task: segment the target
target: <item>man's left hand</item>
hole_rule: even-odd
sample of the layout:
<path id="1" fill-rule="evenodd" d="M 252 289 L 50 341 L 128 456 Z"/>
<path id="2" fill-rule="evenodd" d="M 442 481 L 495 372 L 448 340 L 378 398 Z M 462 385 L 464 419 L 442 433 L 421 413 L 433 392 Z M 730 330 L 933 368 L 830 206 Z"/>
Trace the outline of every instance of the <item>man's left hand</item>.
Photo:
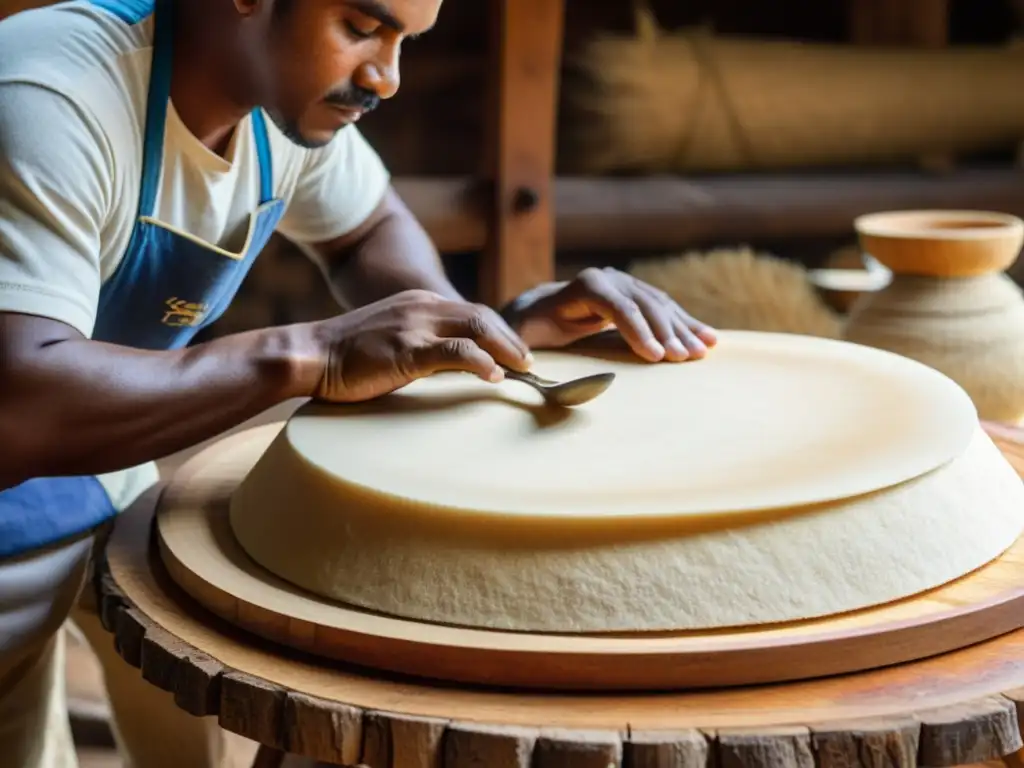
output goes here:
<path id="1" fill-rule="evenodd" d="M 692 317 L 664 292 L 625 273 L 611 268 L 587 268 L 570 282 L 544 284 L 523 294 L 512 305 L 507 318 L 528 345 L 535 349 L 564 347 L 614 325 L 634 352 L 643 359 L 651 361 L 678 361 L 701 358 L 718 340 L 713 329 Z"/>

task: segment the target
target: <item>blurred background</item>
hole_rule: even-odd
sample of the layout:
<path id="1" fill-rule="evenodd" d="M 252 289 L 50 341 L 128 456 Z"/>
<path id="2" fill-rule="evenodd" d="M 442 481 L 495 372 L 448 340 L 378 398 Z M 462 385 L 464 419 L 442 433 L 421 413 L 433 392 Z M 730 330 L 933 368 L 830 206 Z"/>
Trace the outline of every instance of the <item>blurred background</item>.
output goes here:
<path id="1" fill-rule="evenodd" d="M 830 265 L 858 266 L 851 220 L 864 212 L 901 208 L 978 208 L 1024 214 L 1024 177 L 1017 164 L 1024 130 L 1024 47 L 1015 43 L 1024 21 L 1022 0 L 649 0 L 523 0 L 483 3 L 472 0 L 446 0 L 436 29 L 403 49 L 402 88 L 397 96 L 359 124 L 390 168 L 400 191 L 438 244 L 460 289 L 473 298 L 497 304 L 541 280 L 569 276 L 588 265 L 614 265 L 691 296 L 676 282 L 695 278 L 655 269 L 678 263 L 683 255 L 730 251 L 729 271 L 747 251 L 812 268 Z M 213 334 L 323 316 L 336 310 L 318 274 L 301 252 L 278 241 L 257 265 L 240 298 Z M 707 308 L 723 326 L 732 319 L 730 307 Z"/>
<path id="2" fill-rule="evenodd" d="M 978 209 L 1024 214 L 1024 0 L 445 0 L 437 28 L 403 48 L 401 92 L 358 124 L 392 171 L 397 188 L 439 247 L 456 284 L 469 298 L 499 305 L 540 281 L 570 277 L 585 266 L 613 266 L 630 271 L 668 291 L 700 318 L 724 328 L 753 328 L 837 336 L 859 300 L 889 283 L 858 247 L 852 220 L 868 212 L 914 208 Z M 934 329 L 905 321 L 905 349 L 949 372 L 969 389 L 990 418 L 1011 421 L 1024 414 L 1024 302 L 991 281 L 968 305 L 950 309 L 943 349 L 933 352 Z M 328 316 L 338 310 L 312 261 L 289 242 L 277 237 L 255 265 L 234 305 L 205 337 Z M 69 649 L 68 693 L 79 740 L 104 747 L 87 764 L 115 766 L 101 681 L 89 653 L 77 645 Z M 962 335 L 957 314 L 974 314 L 979 305 L 991 316 L 987 331 Z M 0 18 L 43 1 L 0 0 Z M 1006 273 L 1019 286 L 1024 272 L 1016 263 Z M 969 357 L 962 350 L 982 347 L 989 358 Z M 971 390 L 971 376 L 990 376 Z"/>
<path id="3" fill-rule="evenodd" d="M 470 298 L 498 305 L 539 281 L 568 276 L 591 264 L 629 269 L 692 302 L 686 283 L 703 296 L 705 282 L 721 272 L 765 270 L 764 256 L 807 267 L 861 267 L 851 221 L 864 212 L 904 208 L 978 208 L 1024 215 L 1024 176 L 1019 168 L 1024 131 L 1024 48 L 1016 41 L 1024 25 L 1023 0 L 494 0 L 445 0 L 436 29 L 403 47 L 401 92 L 358 124 L 393 172 L 397 188 L 437 243 L 459 288 Z M 337 311 L 318 271 L 300 250 L 277 237 L 255 266 L 235 304 L 205 337 L 268 325 L 321 318 Z M 737 327 L 754 322 L 733 316 L 728 296 L 718 296 L 707 320 Z M 695 258 L 680 266 L 681 256 L 728 255 L 694 278 Z M 0 15 L 43 3 L 38 0 L 0 0 Z M 850 297 L 817 291 L 834 309 L 846 307 Z"/>
<path id="4" fill-rule="evenodd" d="M 470 298 L 499 304 L 541 280 L 570 276 L 587 265 L 614 265 L 658 284 L 718 325 L 801 329 L 791 317 L 749 318 L 750 282 L 778 272 L 774 258 L 806 268 L 860 266 L 851 220 L 864 212 L 902 208 L 975 208 L 1024 214 L 1024 177 L 1018 167 L 1024 124 L 1024 48 L 1016 43 L 1024 21 L 1022 0 L 717 0 L 564 0 L 518 0 L 504 3 L 446 0 L 436 30 L 405 47 L 400 94 L 359 124 L 395 175 L 396 185 L 441 249 L 457 286 Z M 336 311 L 315 267 L 291 244 L 278 240 L 256 266 L 238 301 L 209 334 L 322 317 Z M 848 308 L 852 294 L 815 290 L 834 311 Z M 710 306 L 705 283 L 741 282 L 731 296 L 717 290 Z"/>

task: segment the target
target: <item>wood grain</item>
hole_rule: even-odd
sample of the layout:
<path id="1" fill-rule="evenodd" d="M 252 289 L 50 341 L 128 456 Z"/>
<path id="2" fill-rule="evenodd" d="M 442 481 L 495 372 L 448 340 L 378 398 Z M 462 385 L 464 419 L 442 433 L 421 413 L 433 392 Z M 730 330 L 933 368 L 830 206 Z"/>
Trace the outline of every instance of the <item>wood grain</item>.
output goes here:
<path id="1" fill-rule="evenodd" d="M 813 747 L 819 762 L 819 768 L 851 768 L 858 765 L 867 768 L 911 768 L 917 764 L 921 724 L 911 716 L 859 721 L 849 721 L 840 723 L 811 725 L 810 730 Z"/>
<path id="2" fill-rule="evenodd" d="M 701 732 L 695 729 L 675 731 L 634 731 L 630 733 L 624 747 L 625 763 L 632 768 L 707 768 L 712 765 L 713 754 L 707 737 Z"/>
<path id="3" fill-rule="evenodd" d="M 661 175 L 614 177 L 579 176 L 560 177 L 552 182 L 555 244 L 558 251 L 590 253 L 592 263 L 600 253 L 603 261 L 616 252 L 668 251 L 703 247 L 709 242 L 734 242 L 825 237 L 848 238 L 852 219 L 866 211 L 911 208 L 975 208 L 1024 215 L 1024 190 L 1019 183 L 1020 171 L 1015 168 L 974 168 L 954 171 L 942 176 L 900 171 L 793 174 L 717 174 L 700 177 Z M 487 218 L 481 215 L 479 182 L 469 177 L 396 177 L 395 188 L 443 252 L 471 252 L 483 247 L 488 238 Z M 507 261 L 507 268 L 515 269 L 515 261 Z M 498 291 L 502 288 L 492 283 L 488 289 Z"/>
<path id="4" fill-rule="evenodd" d="M 289 691 L 285 700 L 283 718 L 284 737 L 283 744 L 288 751 L 328 763 L 343 765 L 351 765 L 358 762 L 362 754 L 366 722 L 363 711 L 358 708 Z"/>
<path id="5" fill-rule="evenodd" d="M 988 759 L 993 754 L 1005 755 L 1017 752 L 1023 745 L 1013 702 L 1002 696 L 993 696 L 978 700 L 918 714 L 917 718 L 921 724 L 919 755 L 919 766 L 957 766 Z"/>
<path id="6" fill-rule="evenodd" d="M 379 765 L 394 768 L 444 768 L 444 741 L 447 725 L 445 719 L 410 717 L 391 713 L 368 712 L 365 717 L 365 735 L 362 756 L 362 763 L 373 766 Z"/>
<path id="7" fill-rule="evenodd" d="M 445 768 L 518 768 L 530 768 L 537 732 L 530 729 L 510 727 L 496 727 L 472 725 L 455 725 L 449 728 L 445 743 L 444 762 Z"/>
<path id="8" fill-rule="evenodd" d="M 564 17 L 564 0 L 490 0 L 491 12 L 490 71 L 492 79 L 485 129 L 484 165 L 490 196 L 487 219 L 488 225 L 480 272 L 480 295 L 483 302 L 499 307 L 529 288 L 553 279 L 555 269 L 553 180 L 555 167 L 556 123 Z"/>
<path id="9" fill-rule="evenodd" d="M 777 768 L 783 766 L 794 768 L 814 768 L 815 763 L 809 728 L 797 726 L 771 728 L 741 729 L 720 729 L 717 734 L 717 765 L 721 768 Z"/>
<path id="10" fill-rule="evenodd" d="M 387 733 L 384 763 L 367 753 L 368 736 L 361 739 L 361 762 L 371 768 L 478 768 L 528 768 L 540 743 L 550 754 L 572 743 L 572 759 L 588 760 L 616 755 L 614 734 L 622 734 L 622 762 L 641 768 L 640 758 L 659 768 L 705 765 L 780 768 L 813 764 L 858 767 L 945 764 L 954 759 L 995 760 L 1021 749 L 1017 716 L 1024 686 L 1024 630 L 935 658 L 853 675 L 770 686 L 656 694 L 609 694 L 521 693 L 433 685 L 392 678 L 277 649 L 230 626 L 195 604 L 174 585 L 148 545 L 156 491 L 147 494 L 121 518 L 98 570 L 97 587 L 106 622 L 123 657 L 163 687 L 169 684 L 167 653 L 179 657 L 175 668 L 185 671 L 196 659 L 202 666 L 200 694 L 182 699 L 207 701 L 210 689 L 219 689 L 214 712 L 226 728 L 271 747 L 303 753 L 316 752 L 341 733 L 339 750 L 350 756 L 358 722 Z M 1020 472 L 1024 457 L 1012 457 Z"/>
<path id="11" fill-rule="evenodd" d="M 534 746 L 532 762 L 533 768 L 621 768 L 623 755 L 620 735 L 615 732 L 589 731 L 565 731 L 548 729 L 541 732 Z"/>

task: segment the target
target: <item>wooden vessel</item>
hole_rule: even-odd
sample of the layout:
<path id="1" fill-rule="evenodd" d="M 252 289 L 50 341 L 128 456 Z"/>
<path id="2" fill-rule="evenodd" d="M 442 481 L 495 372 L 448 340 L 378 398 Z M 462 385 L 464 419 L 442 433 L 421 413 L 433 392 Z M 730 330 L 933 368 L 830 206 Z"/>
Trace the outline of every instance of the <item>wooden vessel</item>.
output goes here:
<path id="1" fill-rule="evenodd" d="M 935 658 L 858 674 L 786 684 L 679 693 L 522 693 L 486 687 L 439 685 L 392 676 L 283 649 L 214 616 L 181 591 L 171 579 L 150 540 L 158 491 L 146 495 L 120 519 L 98 570 L 97 588 L 105 627 L 115 635 L 118 652 L 152 684 L 172 693 L 178 706 L 195 715 L 217 717 L 222 727 L 263 744 L 268 762 L 286 752 L 334 763 L 382 768 L 522 768 L 528 766 L 708 768 L 715 765 L 736 768 L 853 768 L 951 766 L 1010 757 L 1022 747 L 1017 711 L 1024 708 L 1024 630 Z M 1013 429 L 988 427 L 991 434 L 1019 472 L 1024 470 L 1024 452 Z"/>

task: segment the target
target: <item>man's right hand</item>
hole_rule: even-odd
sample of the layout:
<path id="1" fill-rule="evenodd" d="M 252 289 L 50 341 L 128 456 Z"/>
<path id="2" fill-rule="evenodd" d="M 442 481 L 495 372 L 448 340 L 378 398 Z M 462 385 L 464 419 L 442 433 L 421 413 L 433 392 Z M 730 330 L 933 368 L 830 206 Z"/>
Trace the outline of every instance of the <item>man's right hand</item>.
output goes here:
<path id="1" fill-rule="evenodd" d="M 483 305 L 448 300 L 428 291 L 410 290 L 314 325 L 313 331 L 323 360 L 322 373 L 313 397 L 336 402 L 364 401 L 389 393 L 417 379 L 442 371 L 462 371 L 474 374 L 489 382 L 500 382 L 504 376 L 500 365 L 524 372 L 532 362 L 528 348 L 497 313 Z"/>
<path id="2" fill-rule="evenodd" d="M 467 371 L 489 381 L 501 380 L 500 364 L 523 371 L 530 364 L 526 346 L 493 310 L 479 305 L 447 300 L 427 291 L 408 291 L 325 321 L 264 329 L 225 336 L 182 349 L 152 352 L 86 339 L 81 332 L 56 320 L 0 311 L 0 445 L 17 446 L 17 450 L 0 451 L 0 491 L 32 478 L 105 473 L 134 466 L 205 441 L 287 399 L 310 397 L 342 402 L 367 400 L 391 392 L 414 380 L 439 371 Z"/>

